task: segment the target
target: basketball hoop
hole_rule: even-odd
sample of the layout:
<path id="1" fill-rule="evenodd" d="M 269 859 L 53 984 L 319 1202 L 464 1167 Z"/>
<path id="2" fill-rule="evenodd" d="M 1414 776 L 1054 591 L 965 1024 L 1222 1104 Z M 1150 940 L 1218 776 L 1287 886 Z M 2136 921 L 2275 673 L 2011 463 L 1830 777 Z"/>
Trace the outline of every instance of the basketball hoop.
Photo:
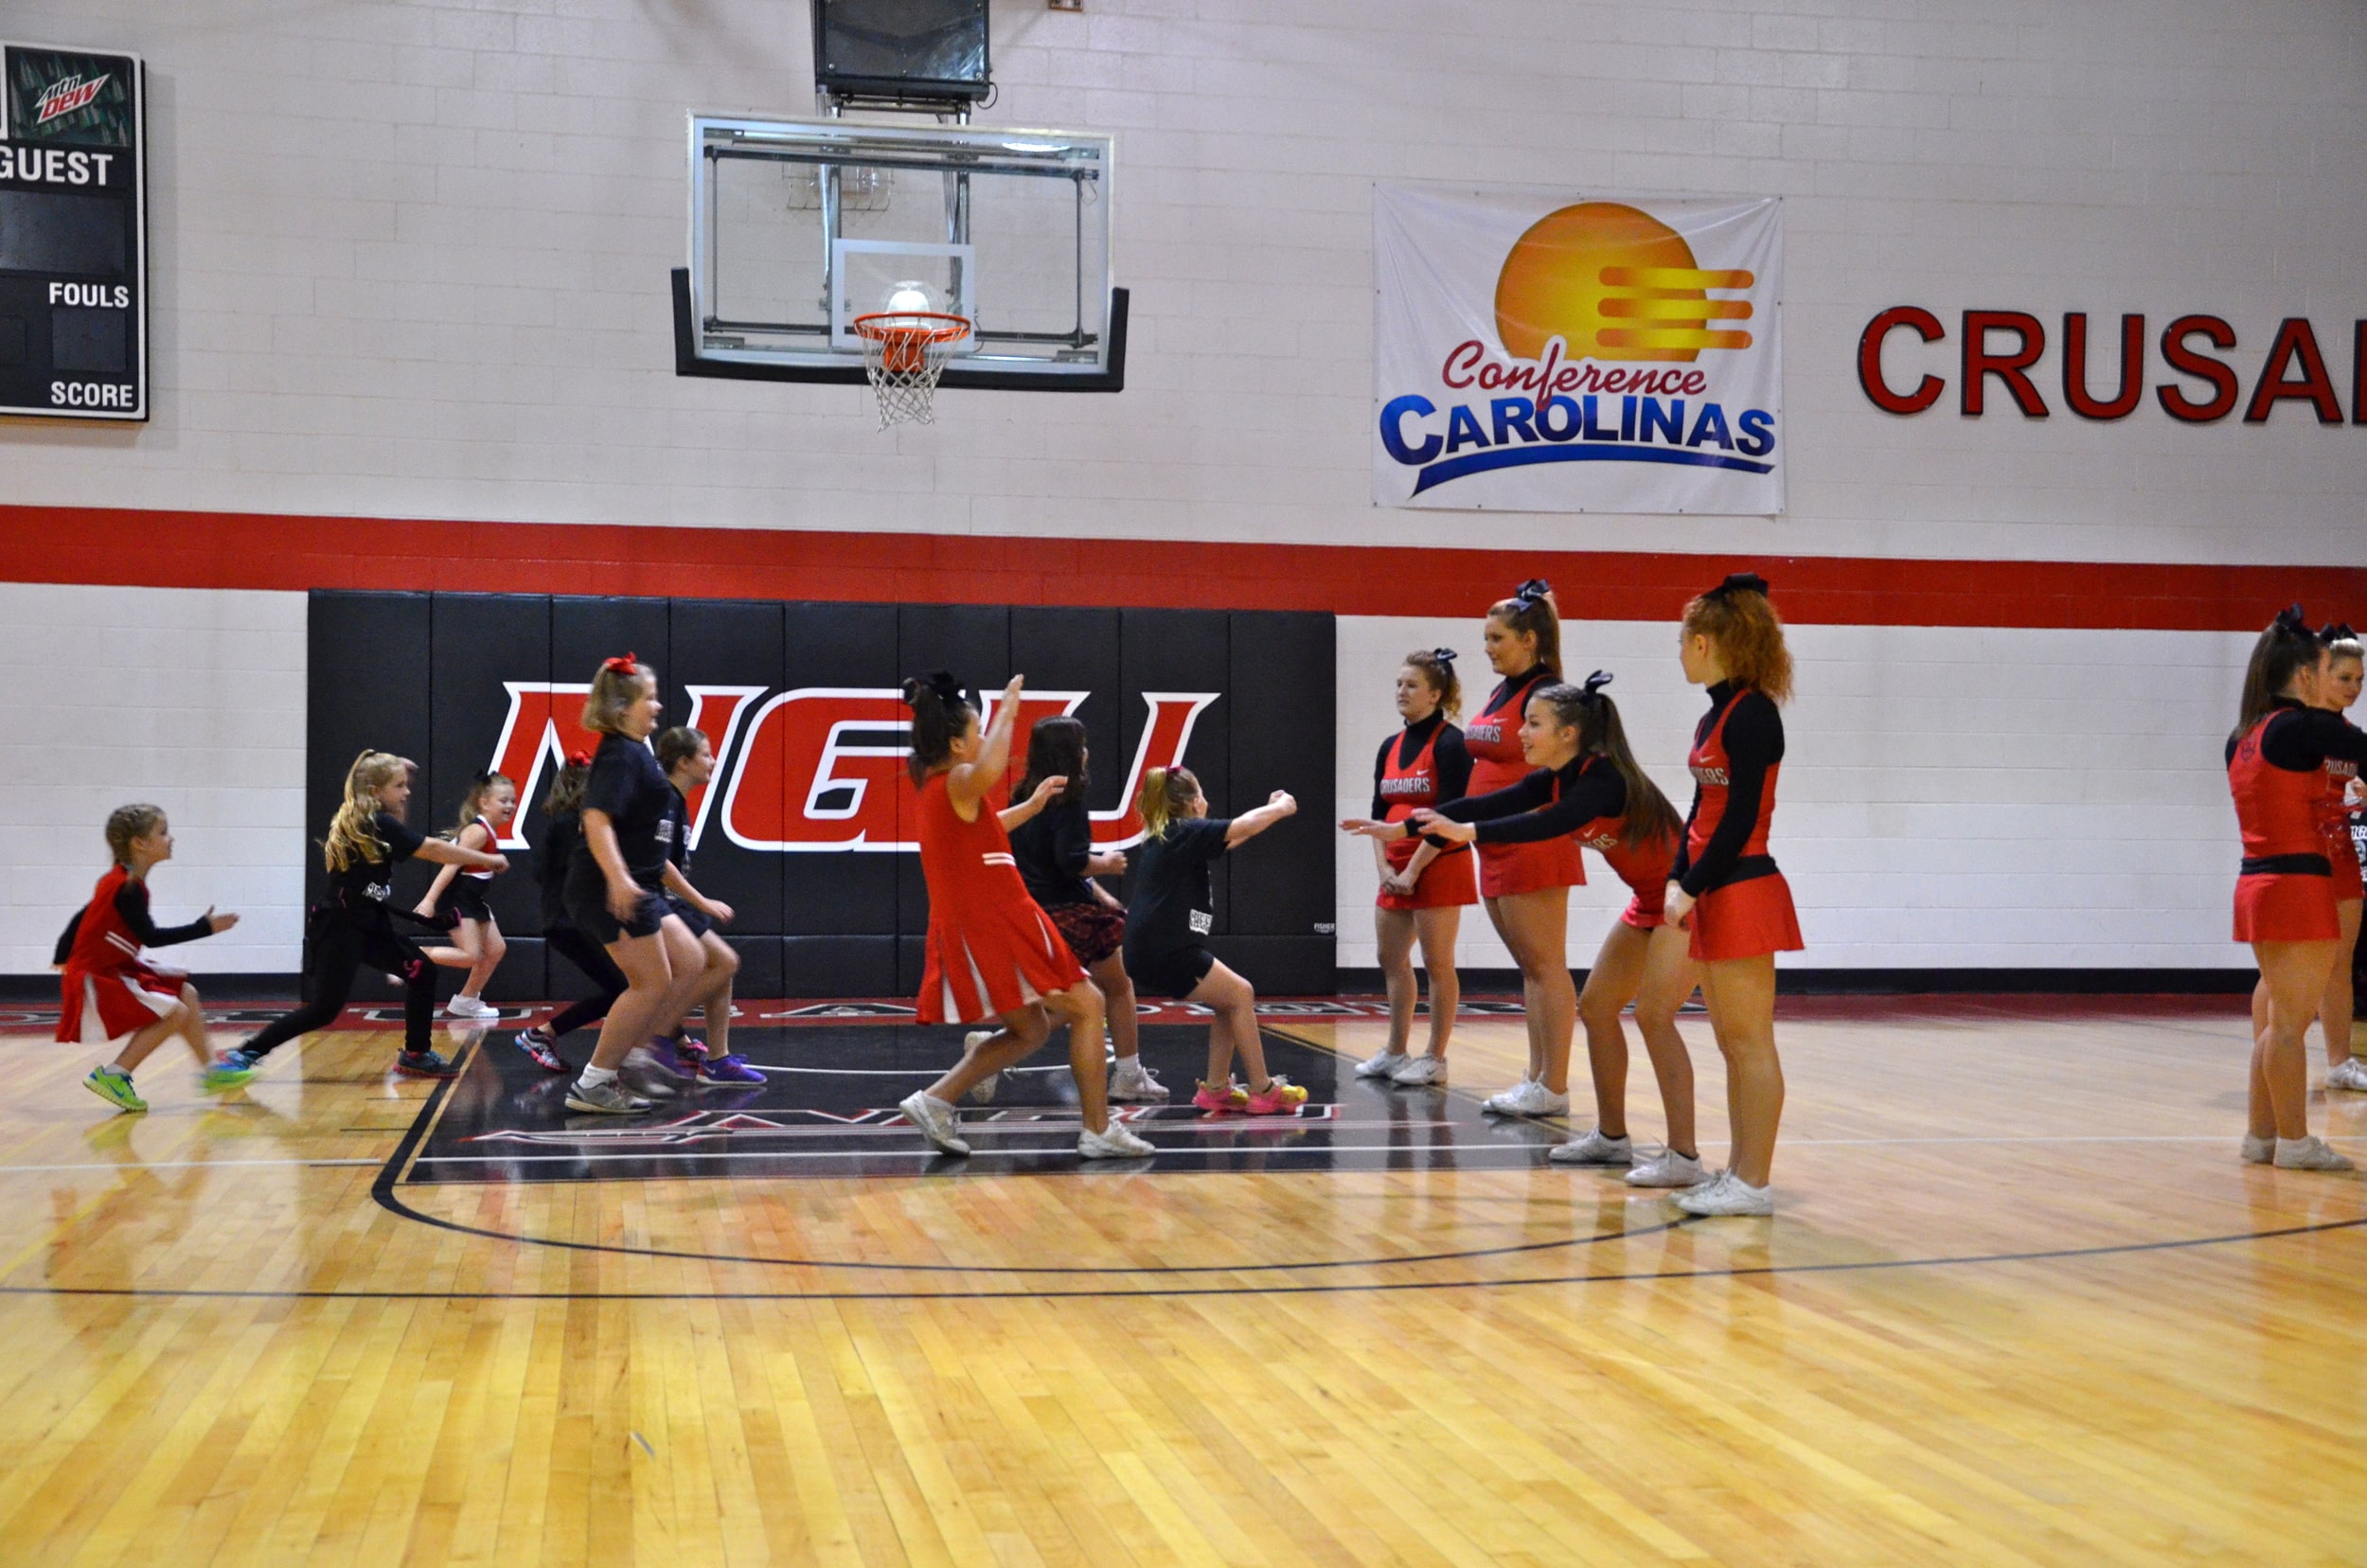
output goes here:
<path id="1" fill-rule="evenodd" d="M 895 311 L 862 314 L 852 318 L 850 329 L 863 339 L 866 373 L 878 399 L 881 430 L 902 422 L 932 423 L 934 392 L 953 346 L 970 334 L 971 321 L 958 314 L 922 311 Z"/>

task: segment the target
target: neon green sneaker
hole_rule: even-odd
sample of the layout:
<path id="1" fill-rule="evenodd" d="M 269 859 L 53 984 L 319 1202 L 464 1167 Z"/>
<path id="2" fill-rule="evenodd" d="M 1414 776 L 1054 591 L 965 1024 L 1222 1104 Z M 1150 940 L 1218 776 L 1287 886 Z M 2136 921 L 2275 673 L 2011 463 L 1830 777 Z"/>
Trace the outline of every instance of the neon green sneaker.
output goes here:
<path id="1" fill-rule="evenodd" d="M 93 1070 L 83 1081 L 84 1086 L 123 1112 L 143 1113 L 149 1109 L 147 1102 L 139 1096 L 134 1088 L 131 1075 L 101 1066 Z"/>
<path id="2" fill-rule="evenodd" d="M 201 1081 L 202 1091 L 211 1094 L 225 1093 L 241 1087 L 253 1080 L 258 1075 L 254 1067 L 244 1064 L 242 1059 L 226 1056 L 209 1064 L 204 1071 Z"/>

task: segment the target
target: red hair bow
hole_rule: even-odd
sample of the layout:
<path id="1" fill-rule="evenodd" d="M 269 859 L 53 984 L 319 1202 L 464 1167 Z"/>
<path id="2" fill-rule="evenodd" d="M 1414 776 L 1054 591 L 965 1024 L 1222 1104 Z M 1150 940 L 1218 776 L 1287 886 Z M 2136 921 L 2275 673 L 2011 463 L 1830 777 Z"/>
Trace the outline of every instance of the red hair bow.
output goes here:
<path id="1" fill-rule="evenodd" d="M 625 675 L 632 675 L 638 668 L 637 655 L 631 651 L 623 655 L 610 658 L 603 663 L 602 672 Z"/>
<path id="2" fill-rule="evenodd" d="M 578 749 L 566 755 L 565 760 L 570 767 L 588 768 L 592 766 L 595 760 L 594 753 L 587 749 Z"/>

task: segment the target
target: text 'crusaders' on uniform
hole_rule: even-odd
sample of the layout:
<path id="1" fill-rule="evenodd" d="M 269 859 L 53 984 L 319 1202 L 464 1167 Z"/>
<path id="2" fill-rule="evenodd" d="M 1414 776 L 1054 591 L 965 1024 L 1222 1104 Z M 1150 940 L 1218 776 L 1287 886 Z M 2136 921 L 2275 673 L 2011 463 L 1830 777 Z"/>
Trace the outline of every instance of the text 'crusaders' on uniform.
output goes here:
<path id="1" fill-rule="evenodd" d="M 2225 749 L 2229 782 L 2244 849 L 2234 903 L 2234 938 L 2245 942 L 2339 941 L 2336 884 L 2326 819 L 2327 760 L 2367 761 L 2367 736 L 2340 716 L 2283 699 Z"/>
<path id="2" fill-rule="evenodd" d="M 1695 796 L 1672 876 L 1696 900 L 1690 918 L 1690 955 L 1699 961 L 1723 961 L 1805 948 L 1789 889 L 1769 850 L 1769 837 L 1785 742 L 1782 722 L 1773 700 L 1761 691 L 1728 681 L 1709 687 L 1711 708 L 1699 724 L 1687 763 L 1696 782 Z"/>
<path id="3" fill-rule="evenodd" d="M 1466 795 L 1473 769 L 1461 730 L 1435 713 L 1384 739 L 1376 759 L 1373 817 L 1392 824 L 1405 821 L 1419 808 L 1438 809 Z M 1466 845 L 1450 846 L 1427 864 L 1410 896 L 1381 888 L 1375 900 L 1379 908 L 1401 911 L 1475 904 L 1479 897 L 1474 855 Z M 1423 840 L 1414 836 L 1382 845 L 1392 873 L 1402 873 L 1414 859 Z"/>
<path id="4" fill-rule="evenodd" d="M 1538 687 L 1554 682 L 1555 676 L 1541 666 L 1501 682 L 1479 713 L 1464 728 L 1464 743 L 1473 762 L 1468 790 L 1477 795 L 1516 784 L 1531 770 L 1520 739 L 1526 700 Z M 1582 854 L 1576 843 L 1563 836 L 1532 843 L 1479 845 L 1479 891 L 1483 897 L 1492 899 L 1585 883 Z"/>

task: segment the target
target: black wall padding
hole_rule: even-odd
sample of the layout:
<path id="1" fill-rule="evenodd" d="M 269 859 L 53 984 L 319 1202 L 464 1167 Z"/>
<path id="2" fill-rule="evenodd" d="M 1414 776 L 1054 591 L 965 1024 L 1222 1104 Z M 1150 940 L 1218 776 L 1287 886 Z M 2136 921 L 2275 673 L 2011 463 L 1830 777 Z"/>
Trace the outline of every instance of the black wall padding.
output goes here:
<path id="1" fill-rule="evenodd" d="M 1300 797 L 1302 812 L 1218 863 L 1218 952 L 1269 995 L 1330 989 L 1333 853 L 1327 825 L 1333 723 L 1333 624 L 1327 615 L 1238 612 L 811 603 L 322 592 L 311 595 L 307 843 L 316 841 L 341 798 L 345 768 L 364 746 L 396 750 L 421 764 L 410 820 L 424 832 L 450 829 L 466 782 L 490 762 L 509 704 L 504 682 L 588 683 L 602 659 L 630 650 L 660 672 L 668 723 L 687 722 L 689 686 L 760 686 L 723 758 L 691 874 L 704 892 L 734 905 L 738 919 L 723 933 L 742 957 L 742 996 L 912 995 L 919 982 L 929 907 L 916 855 L 893 852 L 782 851 L 741 847 L 724 828 L 725 794 L 767 703 L 800 687 L 894 691 L 903 676 L 943 667 L 991 694 L 1018 670 L 1035 692 L 1077 691 L 1092 755 L 1091 809 L 1115 809 L 1149 714 L 1145 692 L 1222 692 L 1200 716 L 1185 757 L 1220 815 L 1238 814 L 1281 787 Z M 531 854 L 520 854 L 490 894 L 511 950 L 489 994 L 500 1001 L 587 992 L 572 966 L 543 952 Z M 530 844 L 542 841 L 548 767 L 520 813 Z M 433 872 L 406 867 L 399 894 L 417 900 Z M 316 846 L 308 848 L 308 896 L 321 888 Z M 571 729 L 561 745 L 588 748 L 596 737 Z M 392 994 L 365 978 L 360 995 Z"/>
<path id="2" fill-rule="evenodd" d="M 772 686 L 784 668 L 784 607 L 777 602 L 675 600 L 670 602 L 670 661 L 661 668 L 667 724 L 688 723 L 692 710 L 688 686 Z M 722 809 L 732 757 L 727 752 L 710 787 L 703 829 L 694 847 L 690 877 L 700 891 L 733 907 L 735 921 L 721 930 L 726 935 L 777 935 L 783 929 L 784 863 L 795 857 L 744 849 L 734 844 L 723 827 Z M 763 698 L 743 705 L 736 745 L 744 741 Z M 731 739 L 712 720 L 703 722 L 713 744 L 721 749 Z M 774 944 L 766 971 L 777 985 L 777 943 Z M 762 989 L 748 994 L 774 996 L 775 990 Z"/>
<path id="3" fill-rule="evenodd" d="M 1256 806 L 1274 789 L 1288 790 L 1299 803 L 1298 812 L 1230 855 L 1231 922 L 1222 928 L 1237 935 L 1328 937 L 1335 916 L 1332 797 L 1335 782 L 1335 644 L 1333 616 L 1308 613 L 1233 614 L 1227 694 L 1232 767 L 1241 798 L 1231 808 L 1236 812 Z"/>
<path id="4" fill-rule="evenodd" d="M 793 603 L 785 606 L 784 664 L 774 679 L 783 688 L 836 687 L 896 690 L 899 682 L 895 605 Z M 891 940 L 897 932 L 897 862 L 904 857 L 890 853 L 799 853 L 781 854 L 785 900 L 781 932 L 788 936 L 867 935 Z M 893 959 L 881 971 L 887 978 L 881 992 L 788 990 L 789 995 L 884 994 L 893 989 Z"/>

